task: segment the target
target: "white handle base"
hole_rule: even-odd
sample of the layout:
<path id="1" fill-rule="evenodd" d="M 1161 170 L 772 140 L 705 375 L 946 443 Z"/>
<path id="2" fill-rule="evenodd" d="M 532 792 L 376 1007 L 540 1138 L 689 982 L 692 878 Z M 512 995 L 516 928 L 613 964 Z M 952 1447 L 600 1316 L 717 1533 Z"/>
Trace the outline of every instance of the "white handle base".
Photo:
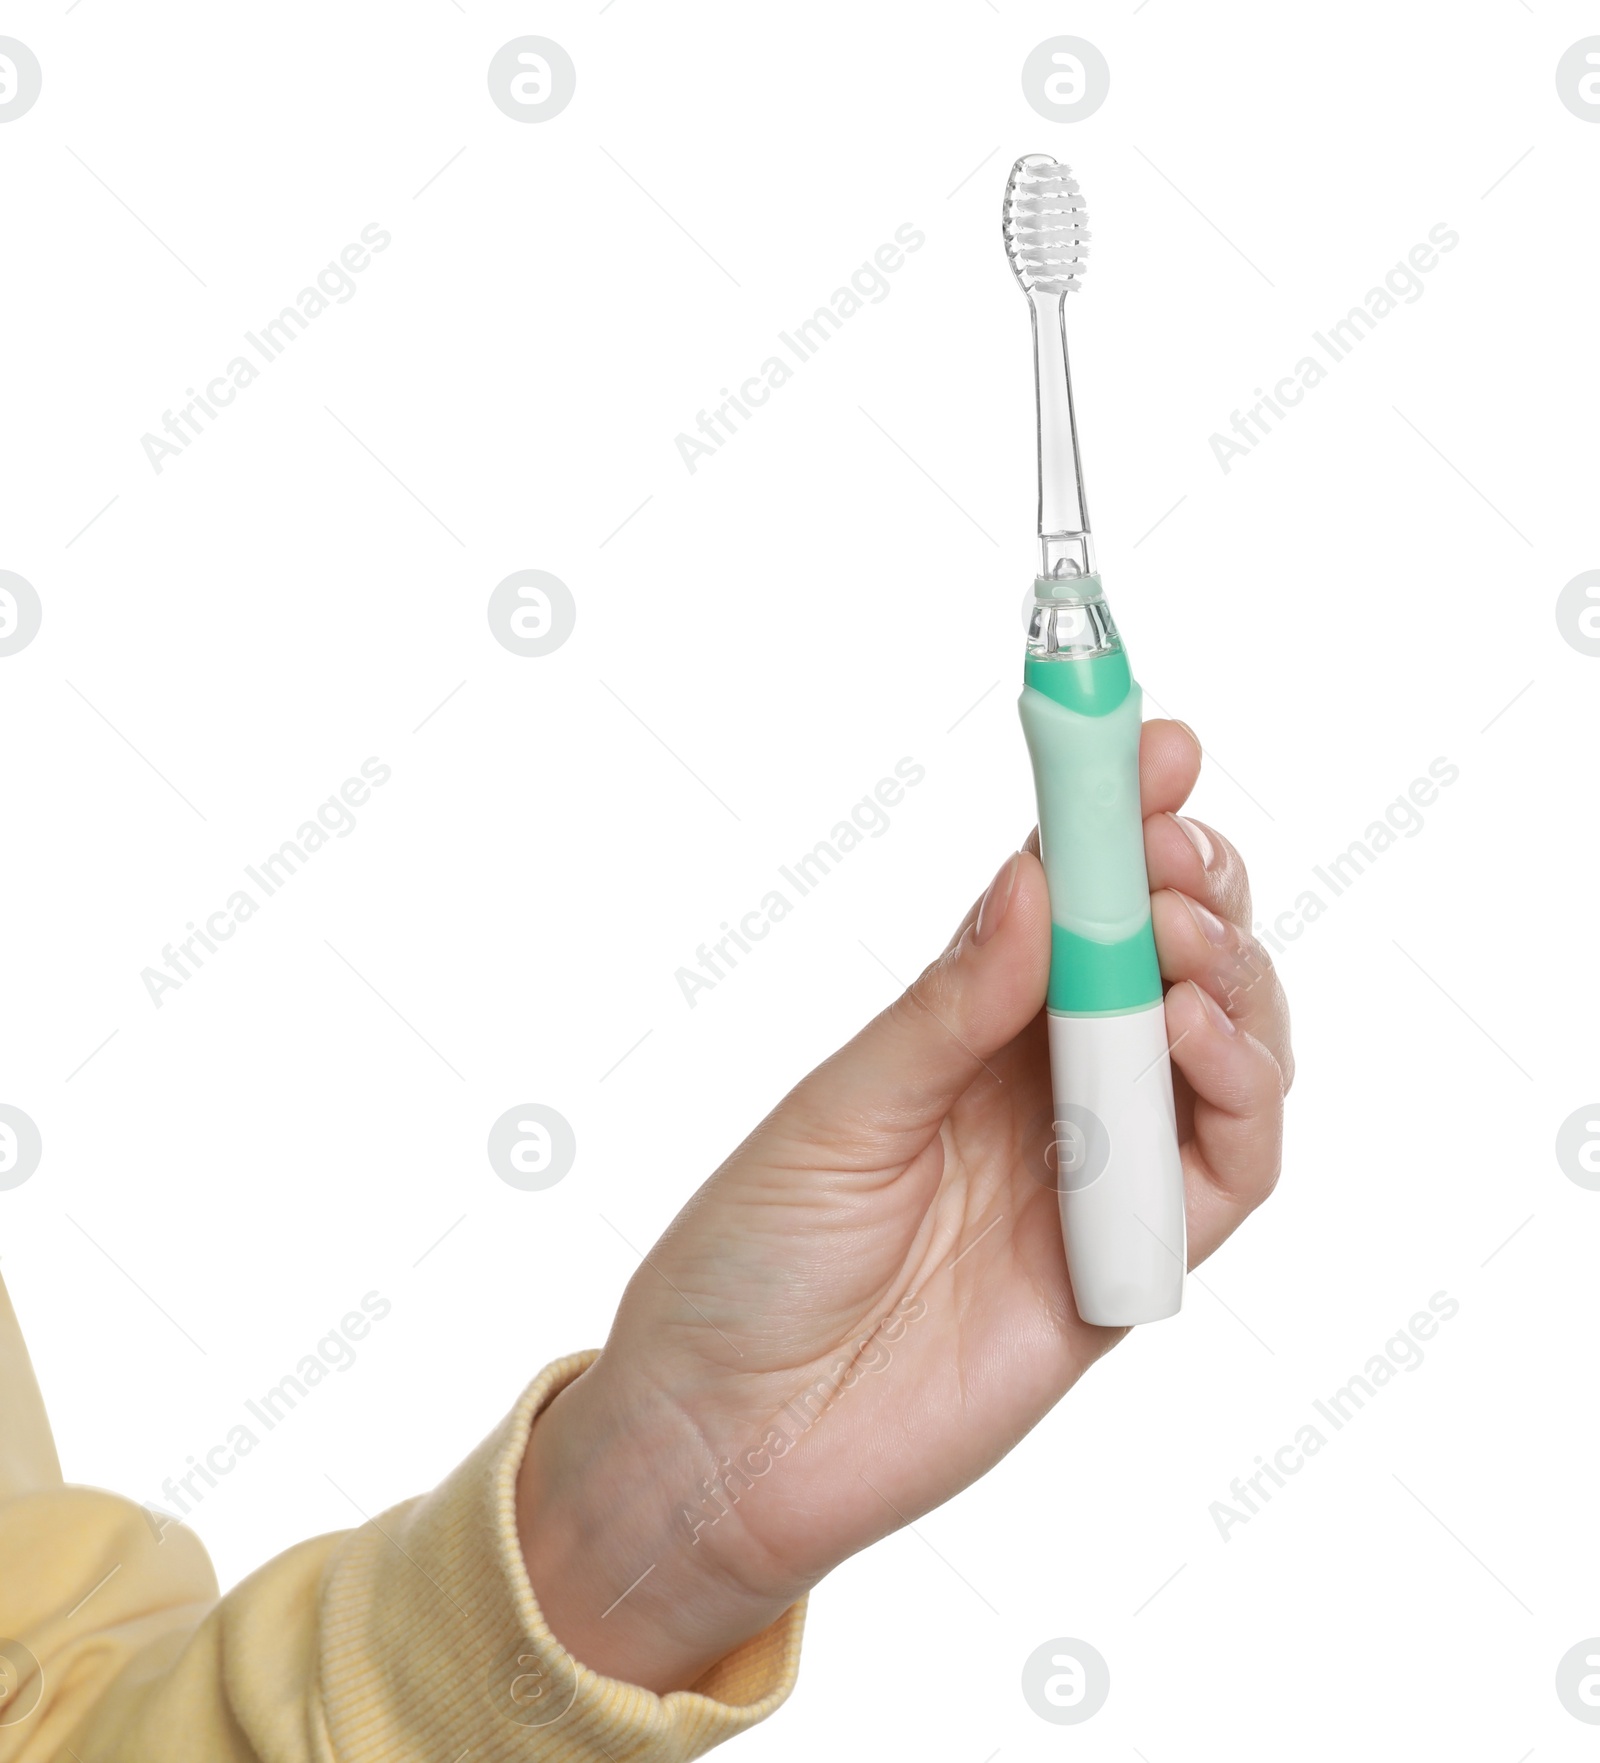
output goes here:
<path id="1" fill-rule="evenodd" d="M 1125 1326 L 1163 1319 L 1180 1310 L 1187 1256 L 1183 1172 L 1179 1153 L 1163 1004 L 1112 1017 L 1047 1015 L 1057 1140 L 1057 1182 L 1068 1265 L 1079 1316 L 1091 1324 Z"/>

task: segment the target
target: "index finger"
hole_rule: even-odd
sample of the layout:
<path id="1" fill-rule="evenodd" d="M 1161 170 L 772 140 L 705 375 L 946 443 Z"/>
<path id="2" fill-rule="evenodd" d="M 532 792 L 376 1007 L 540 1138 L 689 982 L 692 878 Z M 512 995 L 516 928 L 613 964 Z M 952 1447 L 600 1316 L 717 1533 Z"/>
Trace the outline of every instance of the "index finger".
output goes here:
<path id="1" fill-rule="evenodd" d="M 1186 725 L 1175 720 L 1153 719 L 1142 724 L 1139 760 L 1142 817 L 1174 812 L 1183 806 L 1198 779 L 1202 755 L 1199 740 Z"/>

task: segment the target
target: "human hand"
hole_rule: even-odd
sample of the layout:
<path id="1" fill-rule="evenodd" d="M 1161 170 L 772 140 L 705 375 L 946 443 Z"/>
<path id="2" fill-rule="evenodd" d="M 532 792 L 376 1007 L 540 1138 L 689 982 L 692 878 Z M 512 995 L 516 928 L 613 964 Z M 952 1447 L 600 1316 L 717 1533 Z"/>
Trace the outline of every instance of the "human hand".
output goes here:
<path id="1" fill-rule="evenodd" d="M 938 960 L 895 1002 L 791 1092 L 686 1205 L 629 1283 L 603 1354 L 535 1423 L 518 1484 L 519 1527 L 531 1580 L 551 1629 L 590 1668 L 660 1691 L 686 1686 L 716 1659 L 769 1623 L 843 1559 L 956 1494 L 1001 1458 L 1126 1331 L 1085 1325 L 1074 1310 L 1048 1153 L 1054 1141 L 1044 1006 L 1050 954 L 1050 914 L 1036 836 L 1005 864 Z M 1140 781 L 1154 929 L 1163 978 L 1185 1178 L 1190 1263 L 1205 1260 L 1270 1193 L 1279 1170 L 1283 1100 L 1292 1078 L 1287 1007 L 1269 961 L 1250 933 L 1249 883 L 1237 851 L 1222 836 L 1175 817 L 1199 776 L 1199 743 L 1181 723 L 1149 722 L 1142 731 Z"/>

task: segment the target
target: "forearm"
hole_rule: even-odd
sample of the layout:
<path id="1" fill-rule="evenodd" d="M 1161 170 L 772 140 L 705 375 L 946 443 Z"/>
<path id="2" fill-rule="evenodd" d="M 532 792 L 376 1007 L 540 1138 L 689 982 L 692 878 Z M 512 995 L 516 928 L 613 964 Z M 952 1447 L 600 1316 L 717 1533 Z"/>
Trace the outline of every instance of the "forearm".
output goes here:
<path id="1" fill-rule="evenodd" d="M 533 1427 L 517 1483 L 518 1526 L 531 1584 L 549 1626 L 569 1651 L 591 1669 L 663 1693 L 691 1685 L 715 1662 L 777 1621 L 809 1588 L 775 1573 L 760 1584 L 730 1566 L 730 1552 L 713 1527 L 740 1526 L 735 1500 L 719 1482 L 717 1459 L 676 1406 L 656 1389 L 619 1391 L 603 1359 L 558 1396 Z"/>
<path id="2" fill-rule="evenodd" d="M 77 1756 L 131 1763 L 169 1763 L 179 1734 L 183 1752 L 219 1763 L 309 1763 L 313 1757 L 481 1757 L 488 1763 L 555 1755 L 574 1763 L 626 1756 L 656 1763 L 683 1763 L 770 1714 L 788 1695 L 797 1669 L 801 1624 L 798 1610 L 766 1628 L 688 1590 L 684 1580 L 661 1569 L 673 1596 L 640 1603 L 640 1634 L 676 1625 L 676 1610 L 719 1611 L 728 1644 L 699 1640 L 714 1656 L 682 1666 L 698 1692 L 658 1698 L 619 1660 L 595 1671 L 553 1632 L 528 1581 L 516 1512 L 519 1474 L 535 1424 L 586 1366 L 587 1354 L 554 1362 L 533 1383 L 501 1423 L 434 1492 L 385 1511 L 357 1531 L 317 1537 L 271 1560 L 219 1601 L 209 1562 L 192 1531 L 115 1496 L 69 1486 L 0 1501 L 0 1632 L 29 1638 L 11 1662 L 30 1701 L 13 1721 L 30 1757 Z M 602 1510 L 565 1502 L 550 1525 L 574 1521 L 578 1566 L 599 1558 L 609 1529 Z M 619 1616 L 657 1576 L 653 1573 L 603 1625 L 608 1640 Z"/>

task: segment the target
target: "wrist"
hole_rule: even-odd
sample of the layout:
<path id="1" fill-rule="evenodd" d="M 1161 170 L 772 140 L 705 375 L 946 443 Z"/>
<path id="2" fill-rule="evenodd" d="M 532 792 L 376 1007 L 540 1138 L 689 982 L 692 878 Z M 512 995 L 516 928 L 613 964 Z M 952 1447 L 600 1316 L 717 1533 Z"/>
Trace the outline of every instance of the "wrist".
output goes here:
<path id="1" fill-rule="evenodd" d="M 521 1545 L 534 1594 L 549 1626 L 568 1651 L 592 1670 L 663 1693 L 689 1685 L 711 1664 L 773 1622 L 809 1587 L 765 1562 L 755 1573 L 730 1535 L 712 1536 L 707 1489 L 716 1487 L 717 1461 L 688 1417 L 656 1388 L 618 1388 L 603 1357 L 545 1408 L 532 1427 L 518 1479 L 517 1512 Z"/>

